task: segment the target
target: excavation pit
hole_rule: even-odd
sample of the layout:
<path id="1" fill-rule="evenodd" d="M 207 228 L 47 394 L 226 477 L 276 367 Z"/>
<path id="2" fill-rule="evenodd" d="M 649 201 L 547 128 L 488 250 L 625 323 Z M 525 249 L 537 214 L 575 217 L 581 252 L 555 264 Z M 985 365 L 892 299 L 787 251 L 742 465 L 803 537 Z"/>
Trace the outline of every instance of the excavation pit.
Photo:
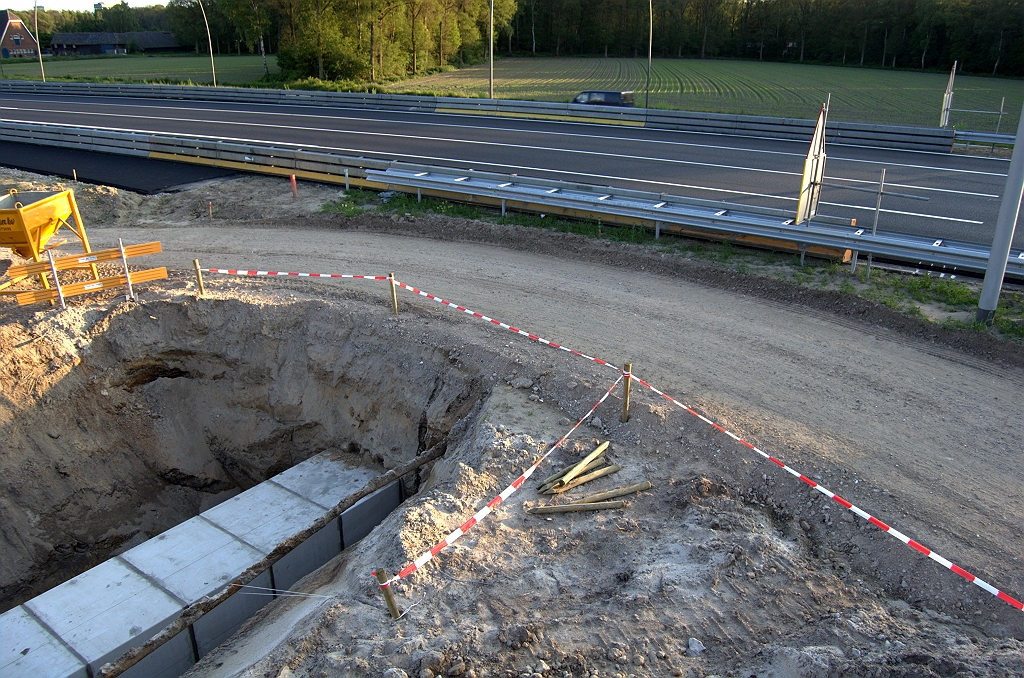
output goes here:
<path id="1" fill-rule="evenodd" d="M 13 376 L 1 427 L 10 453 L 2 457 L 3 498 L 2 610 L 6 610 L 324 451 L 376 475 L 412 460 L 417 454 L 445 440 L 456 423 L 470 415 L 486 393 L 474 359 L 451 360 L 443 339 L 411 341 L 398 322 L 381 313 L 355 312 L 320 300 L 270 305 L 225 299 L 115 306 L 111 311 L 79 308 L 4 325 L 5 372 Z M 402 479 L 403 494 L 414 495 L 420 481 L 416 472 Z"/>

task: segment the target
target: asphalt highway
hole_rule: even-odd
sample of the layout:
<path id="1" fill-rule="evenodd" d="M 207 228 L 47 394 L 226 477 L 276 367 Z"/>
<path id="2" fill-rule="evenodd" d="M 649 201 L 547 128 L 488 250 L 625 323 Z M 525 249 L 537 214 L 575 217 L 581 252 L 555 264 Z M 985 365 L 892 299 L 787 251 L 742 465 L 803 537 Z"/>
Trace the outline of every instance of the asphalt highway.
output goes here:
<path id="1" fill-rule="evenodd" d="M 237 141 L 263 141 L 360 156 L 566 180 L 795 210 L 807 143 L 582 123 L 464 115 L 383 111 L 355 108 L 263 105 L 147 99 L 10 94 L 0 104 L 0 119 L 54 123 L 119 130 L 199 135 Z M 858 220 L 858 226 L 872 227 L 880 171 L 886 169 L 886 190 L 925 198 L 927 202 L 888 194 L 883 198 L 878 229 L 987 244 L 991 243 L 1009 163 L 1006 159 L 829 145 L 820 213 Z M 1024 247 L 1024 229 L 1018 228 L 1013 246 Z"/>

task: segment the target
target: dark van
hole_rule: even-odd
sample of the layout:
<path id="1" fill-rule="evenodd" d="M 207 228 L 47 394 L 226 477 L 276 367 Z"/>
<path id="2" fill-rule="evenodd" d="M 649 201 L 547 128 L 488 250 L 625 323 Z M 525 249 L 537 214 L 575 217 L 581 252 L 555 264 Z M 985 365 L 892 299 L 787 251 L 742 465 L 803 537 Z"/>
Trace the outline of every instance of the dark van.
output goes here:
<path id="1" fill-rule="evenodd" d="M 585 91 L 576 96 L 571 103 L 578 104 L 587 104 L 613 106 L 634 107 L 634 93 L 631 91 L 626 92 L 612 91 Z"/>

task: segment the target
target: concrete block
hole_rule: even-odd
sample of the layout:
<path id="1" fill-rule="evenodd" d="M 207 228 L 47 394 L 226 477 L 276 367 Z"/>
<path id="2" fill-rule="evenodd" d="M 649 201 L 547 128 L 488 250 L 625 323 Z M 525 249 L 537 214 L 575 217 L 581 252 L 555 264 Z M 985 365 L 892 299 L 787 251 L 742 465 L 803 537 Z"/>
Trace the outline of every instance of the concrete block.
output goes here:
<path id="1" fill-rule="evenodd" d="M 359 467 L 349 468 L 343 462 L 331 459 L 330 453 L 321 453 L 275 476 L 271 481 L 327 509 L 333 508 L 344 499 L 361 489 L 377 475 L 373 470 Z"/>
<path id="2" fill-rule="evenodd" d="M 86 666 L 22 607 L 18 606 L 0 615 L 0 676 L 7 678 L 87 678 Z"/>
<path id="3" fill-rule="evenodd" d="M 188 604 L 192 603 L 220 589 L 249 567 L 262 559 L 265 554 L 250 547 L 201 517 L 197 517 L 178 525 L 124 553 L 120 557 L 151 578 L 162 587 Z"/>
<path id="4" fill-rule="evenodd" d="M 274 483 L 264 482 L 232 498 L 201 514 L 205 518 L 258 550 L 269 553 L 282 542 L 308 526 L 325 513 L 323 508 L 298 496 Z"/>
<path id="5" fill-rule="evenodd" d="M 243 589 L 204 615 L 193 624 L 197 649 L 201 658 L 233 635 L 244 622 L 273 599 L 269 591 L 257 590 L 273 588 L 269 569 L 250 582 L 251 589 Z"/>
<path id="6" fill-rule="evenodd" d="M 364 537 L 386 518 L 389 513 L 399 506 L 401 497 L 400 493 L 399 480 L 388 485 L 362 500 L 344 512 L 341 517 L 342 523 L 343 547 L 347 548 Z"/>
<path id="7" fill-rule="evenodd" d="M 25 607 L 31 611 L 79 655 L 85 659 L 93 672 L 98 671 L 103 664 L 119 656 L 130 647 L 140 644 L 164 627 L 184 608 L 181 604 L 116 558 L 105 562 L 25 603 Z"/>
<path id="8" fill-rule="evenodd" d="M 341 552 L 341 530 L 340 519 L 335 519 L 294 549 L 273 565 L 274 580 L 277 589 L 289 589 L 301 578 L 320 567 Z"/>
<path id="9" fill-rule="evenodd" d="M 121 678 L 178 678 L 191 668 L 197 661 L 194 654 L 190 632 L 186 629 L 175 636 L 169 641 L 144 658 L 137 664 L 121 674 Z"/>

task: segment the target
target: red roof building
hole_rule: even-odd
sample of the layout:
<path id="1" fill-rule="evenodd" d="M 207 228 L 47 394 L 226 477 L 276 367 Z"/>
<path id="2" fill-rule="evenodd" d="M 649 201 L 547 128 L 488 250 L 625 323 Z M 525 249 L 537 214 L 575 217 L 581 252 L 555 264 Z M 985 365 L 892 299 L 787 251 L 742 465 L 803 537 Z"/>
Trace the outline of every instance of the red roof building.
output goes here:
<path id="1" fill-rule="evenodd" d="M 0 10 L 0 58 L 23 58 L 36 57 L 38 53 L 38 42 L 21 20 L 9 10 Z"/>

